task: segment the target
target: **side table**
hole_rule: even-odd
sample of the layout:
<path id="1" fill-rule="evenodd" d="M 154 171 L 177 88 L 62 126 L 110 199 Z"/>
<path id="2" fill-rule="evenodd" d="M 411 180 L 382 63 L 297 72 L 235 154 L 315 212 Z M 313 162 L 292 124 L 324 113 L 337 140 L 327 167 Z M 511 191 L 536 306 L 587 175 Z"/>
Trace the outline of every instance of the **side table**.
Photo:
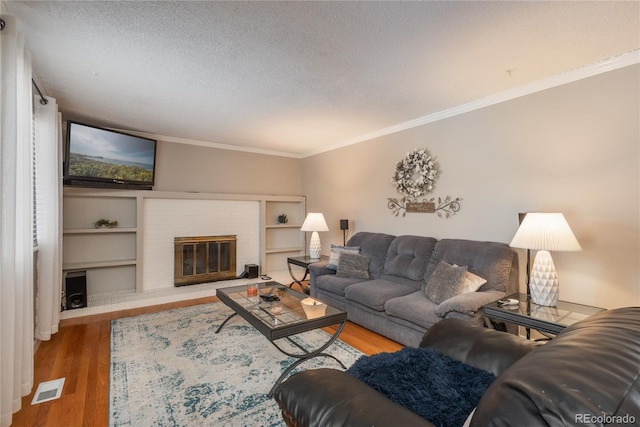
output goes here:
<path id="1" fill-rule="evenodd" d="M 323 261 L 329 261 L 329 256 L 321 255 L 319 259 L 314 259 L 307 255 L 308 256 L 288 257 L 287 260 L 287 266 L 291 277 L 294 281 L 289 284 L 290 289 L 296 282 L 304 292 L 308 294 L 308 289 L 304 286 L 302 282 L 305 281 L 309 273 L 308 266 L 313 263 Z M 297 279 L 294 274 L 292 270 L 292 265 L 298 266 L 304 268 L 304 274 L 301 279 Z"/>
<path id="2" fill-rule="evenodd" d="M 562 301 L 558 301 L 555 307 L 542 306 L 533 303 L 527 294 L 519 293 L 505 297 L 505 299 L 517 299 L 519 303 L 512 305 L 501 305 L 496 302 L 485 305 L 482 309 L 486 324 L 490 327 L 491 324 L 488 319 L 495 319 L 525 327 L 527 330 L 527 338 L 529 338 L 529 329 L 533 329 L 545 334 L 549 334 L 556 335 L 568 326 L 578 321 L 597 313 L 606 310 L 602 308 Z"/>

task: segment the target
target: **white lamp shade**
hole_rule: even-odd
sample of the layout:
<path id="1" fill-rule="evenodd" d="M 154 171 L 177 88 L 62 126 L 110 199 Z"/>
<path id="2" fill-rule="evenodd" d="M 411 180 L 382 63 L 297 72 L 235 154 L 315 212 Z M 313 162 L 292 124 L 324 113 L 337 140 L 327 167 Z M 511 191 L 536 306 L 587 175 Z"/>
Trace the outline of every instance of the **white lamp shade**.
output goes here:
<path id="1" fill-rule="evenodd" d="M 581 247 L 570 228 L 562 213 L 527 213 L 510 244 L 513 247 L 537 250 L 531 275 L 530 288 L 531 298 L 534 303 L 543 306 L 555 306 L 559 297 L 559 284 L 556 269 L 549 251 L 580 251 Z"/>
<path id="2" fill-rule="evenodd" d="M 309 250 L 311 259 L 319 259 L 321 252 L 321 244 L 318 232 L 321 231 L 328 231 L 329 229 L 322 213 L 308 213 L 308 214 L 301 228 L 301 231 L 311 231 L 312 233 Z"/>
<path id="3" fill-rule="evenodd" d="M 559 251 L 580 251 L 581 247 L 562 213 L 527 213 L 523 221 L 512 240 L 510 246 L 520 248 L 536 250 Z"/>
<path id="4" fill-rule="evenodd" d="M 329 229 L 322 213 L 308 213 L 306 218 L 303 224 L 302 223 L 301 231 L 316 231 L 320 232 L 329 231 Z"/>

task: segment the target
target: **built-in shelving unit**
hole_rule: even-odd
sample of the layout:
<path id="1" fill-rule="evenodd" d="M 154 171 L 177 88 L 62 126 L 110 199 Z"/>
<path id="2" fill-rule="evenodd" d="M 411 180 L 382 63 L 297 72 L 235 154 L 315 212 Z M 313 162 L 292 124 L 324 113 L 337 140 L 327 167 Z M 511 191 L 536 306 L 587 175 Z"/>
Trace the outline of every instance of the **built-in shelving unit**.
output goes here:
<path id="1" fill-rule="evenodd" d="M 63 200 L 63 272 L 86 270 L 87 274 L 87 293 L 94 294 L 115 291 L 136 291 L 141 260 L 138 228 L 139 220 L 139 197 L 136 191 L 105 191 L 70 188 L 64 188 Z M 95 228 L 92 224 L 102 217 L 119 223 L 111 228 Z"/>
<path id="2" fill-rule="evenodd" d="M 286 269 L 286 261 L 287 257 L 303 255 L 305 250 L 305 233 L 299 231 L 305 218 L 305 197 L 274 197 L 265 199 L 263 203 L 264 220 L 263 225 L 264 245 L 262 266 L 264 266 L 263 271 L 281 270 Z M 284 224 L 278 224 L 277 219 L 280 214 L 287 214 L 288 222 Z"/>
<path id="3" fill-rule="evenodd" d="M 259 258 L 261 275 L 287 269 L 286 257 L 301 255 L 305 253 L 305 233 L 300 231 L 306 212 L 306 199 L 302 196 L 270 196 L 127 190 L 117 190 L 65 187 L 63 195 L 63 272 L 85 270 L 87 277 L 87 291 L 89 295 L 123 291 L 143 292 L 144 217 L 145 199 L 195 200 L 231 200 L 256 201 L 260 203 L 259 226 Z M 112 228 L 94 228 L 93 224 L 102 217 L 119 224 Z M 285 213 L 288 218 L 287 224 L 277 224 L 277 217 Z"/>

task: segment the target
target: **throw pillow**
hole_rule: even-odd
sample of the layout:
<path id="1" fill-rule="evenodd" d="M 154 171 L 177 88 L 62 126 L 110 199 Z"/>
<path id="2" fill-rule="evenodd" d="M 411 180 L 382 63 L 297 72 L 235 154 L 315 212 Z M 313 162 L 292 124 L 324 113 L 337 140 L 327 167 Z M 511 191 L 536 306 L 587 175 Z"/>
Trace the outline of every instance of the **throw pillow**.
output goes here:
<path id="1" fill-rule="evenodd" d="M 431 348 L 419 348 L 407 347 L 393 353 L 382 353 L 371 356 L 361 356 L 346 372 L 361 380 L 394 402 L 418 414 L 435 425 L 445 427 L 457 427 L 462 426 L 469 414 L 477 404 L 495 378 L 493 374 L 444 355 Z"/>
<path id="2" fill-rule="evenodd" d="M 339 277 L 369 279 L 369 272 L 368 270 L 371 259 L 371 257 L 364 255 L 351 252 L 345 252 L 341 253 L 336 275 Z"/>
<path id="3" fill-rule="evenodd" d="M 464 277 L 464 286 L 463 293 L 472 292 L 476 291 L 483 285 L 488 282 L 487 280 L 471 272 L 467 271 Z"/>
<path id="4" fill-rule="evenodd" d="M 327 268 L 334 270 L 337 270 L 340 256 L 341 252 L 347 252 L 360 253 L 360 246 L 339 246 L 331 243 L 331 252 Z"/>
<path id="5" fill-rule="evenodd" d="M 473 292 L 477 291 L 481 286 L 488 282 L 487 280 L 467 270 L 464 277 L 464 284 L 462 293 Z M 453 264 L 454 267 L 459 267 L 455 264 Z"/>
<path id="6" fill-rule="evenodd" d="M 467 271 L 467 267 L 459 267 L 451 265 L 443 261 L 440 261 L 433 272 L 426 285 L 424 291 L 427 298 L 437 304 L 463 292 L 465 274 Z"/>

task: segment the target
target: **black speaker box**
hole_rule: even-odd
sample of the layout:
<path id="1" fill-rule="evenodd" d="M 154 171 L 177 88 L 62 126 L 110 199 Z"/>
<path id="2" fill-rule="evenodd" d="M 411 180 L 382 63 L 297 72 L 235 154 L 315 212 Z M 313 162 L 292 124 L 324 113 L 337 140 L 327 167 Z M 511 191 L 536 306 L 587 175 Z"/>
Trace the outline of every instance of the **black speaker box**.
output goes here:
<path id="1" fill-rule="evenodd" d="M 528 213 L 519 213 L 518 215 L 519 221 L 519 225 L 521 225 L 524 219 L 527 214 Z"/>
<path id="2" fill-rule="evenodd" d="M 243 276 L 248 278 L 251 279 L 257 278 L 259 274 L 258 269 L 259 271 L 259 266 L 255 264 L 245 264 L 245 273 Z"/>
<path id="3" fill-rule="evenodd" d="M 66 309 L 68 310 L 87 307 L 87 294 L 86 271 L 79 271 L 75 272 L 71 272 L 67 273 L 65 281 L 65 295 Z"/>

